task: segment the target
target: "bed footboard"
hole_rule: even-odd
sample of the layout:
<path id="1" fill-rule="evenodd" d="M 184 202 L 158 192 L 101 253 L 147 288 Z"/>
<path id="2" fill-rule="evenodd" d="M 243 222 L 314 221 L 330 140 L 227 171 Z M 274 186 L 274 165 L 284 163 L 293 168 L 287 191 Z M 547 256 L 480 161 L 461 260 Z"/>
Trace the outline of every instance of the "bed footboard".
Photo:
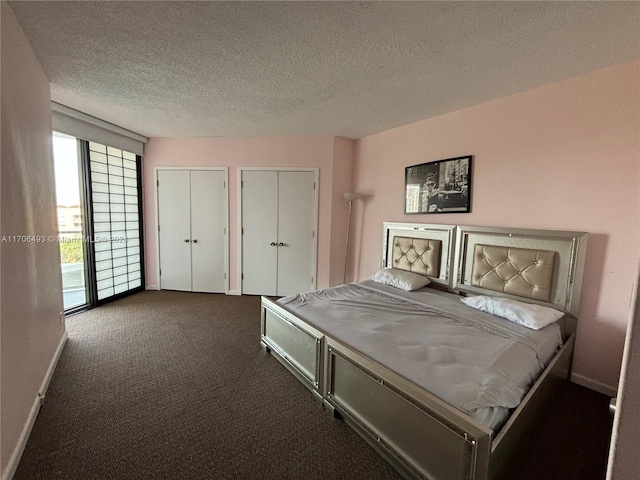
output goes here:
<path id="1" fill-rule="evenodd" d="M 407 478 L 442 480 L 461 480 L 466 479 L 483 480 L 487 479 L 491 437 L 491 431 L 467 417 L 432 395 L 411 384 L 399 376 L 327 337 L 326 342 L 325 399 L 340 415 L 351 426 L 387 460 Z"/>
<path id="2" fill-rule="evenodd" d="M 274 302 L 263 296 L 261 312 L 261 343 L 266 350 L 270 352 L 304 384 L 318 399 L 322 401 L 323 351 L 323 334 L 280 307 Z"/>

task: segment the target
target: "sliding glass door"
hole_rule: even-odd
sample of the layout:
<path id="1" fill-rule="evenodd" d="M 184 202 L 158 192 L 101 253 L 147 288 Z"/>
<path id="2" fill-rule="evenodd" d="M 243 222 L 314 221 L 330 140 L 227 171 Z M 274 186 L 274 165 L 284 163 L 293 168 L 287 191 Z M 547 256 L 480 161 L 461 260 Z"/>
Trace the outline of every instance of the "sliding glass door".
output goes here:
<path id="1" fill-rule="evenodd" d="M 143 267 L 140 157 L 130 152 L 98 143 L 79 139 L 54 132 L 54 156 L 58 205 L 59 237 L 63 283 L 64 309 L 69 313 L 106 302 L 142 290 L 144 286 Z"/>

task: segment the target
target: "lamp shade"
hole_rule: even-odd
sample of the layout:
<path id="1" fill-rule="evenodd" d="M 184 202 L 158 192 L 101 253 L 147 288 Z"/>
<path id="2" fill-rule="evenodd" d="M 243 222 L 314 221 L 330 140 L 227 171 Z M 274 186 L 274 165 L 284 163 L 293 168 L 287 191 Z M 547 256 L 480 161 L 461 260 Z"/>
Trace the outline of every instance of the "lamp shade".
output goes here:
<path id="1" fill-rule="evenodd" d="M 363 194 L 354 192 L 344 192 L 343 195 L 345 199 L 346 200 L 350 202 L 355 201 L 359 199 L 363 196 Z"/>

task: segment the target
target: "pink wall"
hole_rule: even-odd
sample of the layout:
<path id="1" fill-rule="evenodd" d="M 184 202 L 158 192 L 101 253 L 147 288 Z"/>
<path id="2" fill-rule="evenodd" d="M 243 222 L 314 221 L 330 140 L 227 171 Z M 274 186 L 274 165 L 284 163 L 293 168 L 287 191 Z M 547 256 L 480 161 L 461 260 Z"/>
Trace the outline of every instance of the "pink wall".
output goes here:
<path id="1" fill-rule="evenodd" d="M 59 250 L 56 242 L 32 243 L 4 242 L 1 248 L 1 396 L 1 412 L 0 467 L 3 479 L 11 477 L 25 445 L 19 441 L 22 434 L 28 434 L 37 411 L 39 391 L 46 386 L 47 373 L 62 342 L 64 331 L 59 315 L 63 308 Z M 1 236 L 57 236 L 52 151 L 50 96 L 49 83 L 11 9 L 3 0 L 0 4 L 1 12 L 1 84 L 1 155 L 2 159 L 1 180 Z"/>
<path id="2" fill-rule="evenodd" d="M 346 138 L 336 137 L 334 141 L 334 163 L 332 175 L 333 179 L 331 223 L 331 240 L 330 275 L 330 285 L 338 285 L 343 283 L 345 267 L 344 260 L 346 244 L 346 227 L 348 220 L 348 204 L 344 198 L 342 193 L 352 191 L 353 179 L 353 164 L 355 148 L 355 142 Z"/>
<path id="3" fill-rule="evenodd" d="M 380 267 L 382 221 L 401 221 L 586 231 L 590 233 L 574 364 L 575 378 L 602 390 L 614 389 L 618 379 L 640 237 L 640 99 L 639 94 L 640 62 L 636 61 L 601 70 L 471 108 L 363 138 L 358 142 L 355 163 L 355 189 L 370 196 L 357 213 L 355 275 L 362 280 Z M 468 154 L 474 155 L 472 212 L 468 214 L 403 215 L 404 166 Z"/>
<path id="4" fill-rule="evenodd" d="M 332 203 L 334 199 L 333 183 L 334 169 L 334 136 L 314 137 L 256 138 L 152 138 L 146 146 L 143 162 L 146 283 L 151 288 L 158 286 L 157 265 L 157 243 L 155 209 L 154 167 L 163 166 L 224 166 L 229 167 L 230 271 L 230 290 L 239 290 L 237 274 L 238 254 L 238 194 L 237 187 L 239 167 L 319 167 L 319 214 L 317 287 L 321 288 L 330 285 L 331 269 L 331 251 L 334 246 L 332 235 Z M 346 205 L 342 205 L 342 209 L 346 210 Z"/>

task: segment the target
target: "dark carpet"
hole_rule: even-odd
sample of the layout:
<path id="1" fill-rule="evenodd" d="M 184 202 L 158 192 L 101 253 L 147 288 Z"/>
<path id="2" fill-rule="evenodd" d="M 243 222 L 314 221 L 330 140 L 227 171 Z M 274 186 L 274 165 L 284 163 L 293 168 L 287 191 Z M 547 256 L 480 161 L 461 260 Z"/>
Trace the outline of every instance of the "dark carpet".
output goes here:
<path id="1" fill-rule="evenodd" d="M 332 418 L 311 395 L 282 365 L 259 348 L 259 297 L 147 291 L 66 319 L 69 336 L 14 479 L 364 479 L 371 480 L 400 479 L 399 475 L 342 421 Z M 570 384 L 545 425 L 545 438 L 538 442 L 518 479 L 603 479 L 611 421 L 607 411 L 608 398 L 581 387 Z"/>
<path id="2" fill-rule="evenodd" d="M 543 429 L 529 457 L 522 467 L 517 480 L 605 480 L 609 445 L 612 429 L 613 417 L 609 412 L 609 397 L 573 383 L 568 383 L 563 393 L 546 421 Z"/>

